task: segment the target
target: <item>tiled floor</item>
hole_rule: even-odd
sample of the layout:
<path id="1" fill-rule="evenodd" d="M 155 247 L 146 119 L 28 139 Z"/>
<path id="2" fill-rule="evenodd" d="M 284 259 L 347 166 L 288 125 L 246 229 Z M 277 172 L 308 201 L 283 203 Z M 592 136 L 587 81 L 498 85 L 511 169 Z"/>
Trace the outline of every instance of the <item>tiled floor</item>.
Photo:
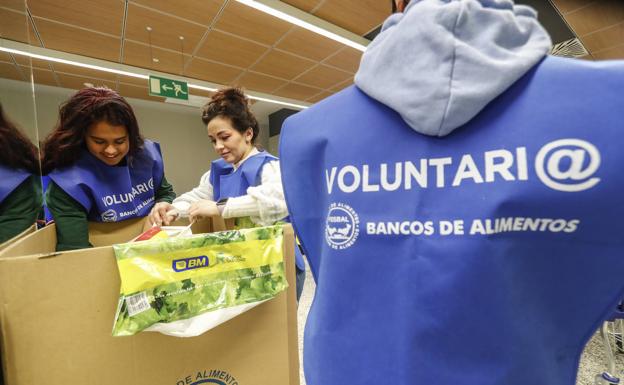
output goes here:
<path id="1" fill-rule="evenodd" d="M 594 377 L 606 369 L 606 365 L 604 349 L 601 341 L 597 333 L 587 345 L 581 359 L 576 385 L 595 385 Z M 304 290 L 300 300 L 298 312 L 299 352 L 300 356 L 300 362 L 303 363 L 302 358 L 303 335 L 306 317 L 311 305 L 314 294 L 315 287 L 313 278 L 308 267 Z M 620 355 L 616 357 L 617 367 L 621 369 L 624 368 L 624 356 Z M 301 385 L 306 385 L 303 373 L 303 369 L 301 369 L 300 376 Z M 618 375 L 622 375 L 621 371 Z"/>

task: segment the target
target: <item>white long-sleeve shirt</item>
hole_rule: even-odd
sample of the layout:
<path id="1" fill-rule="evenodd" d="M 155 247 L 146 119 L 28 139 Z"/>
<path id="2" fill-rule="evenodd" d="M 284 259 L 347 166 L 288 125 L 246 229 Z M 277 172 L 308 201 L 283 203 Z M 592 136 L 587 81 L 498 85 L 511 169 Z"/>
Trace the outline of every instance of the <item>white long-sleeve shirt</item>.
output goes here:
<path id="1" fill-rule="evenodd" d="M 265 163 L 261 171 L 261 183 L 257 186 L 249 187 L 245 196 L 229 198 L 221 215 L 226 218 L 250 216 L 252 221 L 260 225 L 269 225 L 288 216 L 281 180 L 280 162 L 276 160 Z M 172 204 L 181 215 L 187 215 L 191 204 L 200 200 L 214 200 L 213 186 L 210 182 L 210 170 L 201 177 L 198 186 L 176 198 Z M 246 158 L 234 166 L 235 170 L 250 157 L 258 153 L 255 148 Z"/>

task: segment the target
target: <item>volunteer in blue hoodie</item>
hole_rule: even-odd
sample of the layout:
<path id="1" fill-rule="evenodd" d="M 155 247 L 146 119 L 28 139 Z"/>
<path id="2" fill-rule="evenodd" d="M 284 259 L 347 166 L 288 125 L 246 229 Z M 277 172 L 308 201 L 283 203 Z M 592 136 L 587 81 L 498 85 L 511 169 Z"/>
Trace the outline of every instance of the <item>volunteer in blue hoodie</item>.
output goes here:
<path id="1" fill-rule="evenodd" d="M 190 216 L 192 220 L 202 217 L 208 217 L 221 215 L 225 218 L 235 218 L 239 227 L 267 226 L 281 220 L 287 220 L 288 213 L 284 199 L 279 160 L 268 152 L 258 150 L 255 144 L 259 133 L 259 125 L 242 90 L 235 88 L 226 88 L 215 93 L 203 110 L 202 119 L 215 150 L 222 158 L 212 162 L 210 170 L 203 175 L 197 187 L 175 199 L 172 204 L 165 203 L 157 204 L 152 211 L 150 218 L 153 223 L 167 225 L 179 215 Z M 296 277 L 297 299 L 301 295 L 305 279 L 305 264 L 299 248 L 295 246 L 296 262 Z"/>
<path id="2" fill-rule="evenodd" d="M 0 244 L 14 237 L 34 224 L 42 206 L 41 181 L 40 177 L 38 153 L 37 149 L 23 133 L 6 116 L 0 104 Z"/>
<path id="3" fill-rule="evenodd" d="M 622 128 L 624 119 L 624 62 L 590 62 L 546 56 L 552 43 L 531 9 L 505 0 L 412 0 L 402 13 L 391 15 L 363 55 L 354 85 L 289 118 L 282 129 L 280 151 L 284 189 L 291 218 L 303 246 L 318 286 L 305 328 L 304 366 L 307 385 L 371 384 L 414 385 L 574 385 L 580 353 L 588 339 L 621 298 L 624 291 L 624 221 Z"/>
<path id="4" fill-rule="evenodd" d="M 45 140 L 43 170 L 51 178 L 46 194 L 46 203 L 56 223 L 57 235 L 57 250 L 69 250 L 90 247 L 87 222 L 115 222 L 147 216 L 156 202 L 172 202 L 176 195 L 164 175 L 163 160 L 158 143 L 143 139 L 140 134 L 138 124 L 131 106 L 117 93 L 107 88 L 88 87 L 76 92 L 60 109 L 59 123 Z"/>

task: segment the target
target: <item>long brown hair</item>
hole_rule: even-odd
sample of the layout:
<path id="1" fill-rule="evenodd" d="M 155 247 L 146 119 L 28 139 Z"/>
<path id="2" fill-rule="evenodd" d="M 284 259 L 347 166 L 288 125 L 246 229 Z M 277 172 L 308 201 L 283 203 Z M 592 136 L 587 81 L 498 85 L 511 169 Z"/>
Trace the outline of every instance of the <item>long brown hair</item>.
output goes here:
<path id="1" fill-rule="evenodd" d="M 46 139 L 43 146 L 43 158 L 42 167 L 45 175 L 54 169 L 70 166 L 76 162 L 80 156 L 81 151 L 85 146 L 85 136 L 88 128 L 97 123 L 103 121 L 113 125 L 120 125 L 127 128 L 130 148 L 128 155 L 130 160 L 142 147 L 144 140 L 140 134 L 137 120 L 131 107 L 126 100 L 113 90 L 103 87 L 88 87 L 80 90 L 60 107 L 59 120 L 56 126 Z"/>
<path id="2" fill-rule="evenodd" d="M 24 169 L 33 173 L 39 173 L 39 163 L 37 147 L 30 141 L 24 133 L 19 130 L 15 124 L 10 121 L 4 113 L 2 106 L 0 104 L 0 164 L 15 169 Z"/>
<path id="3" fill-rule="evenodd" d="M 249 106 L 249 102 L 242 89 L 238 88 L 225 88 L 216 92 L 208 103 L 203 107 L 202 114 L 202 122 L 207 125 L 210 121 L 216 117 L 222 117 L 227 118 L 231 121 L 232 125 L 239 133 L 244 134 L 248 128 L 252 128 L 253 134 L 251 142 L 254 144 L 259 134 L 259 126 L 257 121 Z"/>

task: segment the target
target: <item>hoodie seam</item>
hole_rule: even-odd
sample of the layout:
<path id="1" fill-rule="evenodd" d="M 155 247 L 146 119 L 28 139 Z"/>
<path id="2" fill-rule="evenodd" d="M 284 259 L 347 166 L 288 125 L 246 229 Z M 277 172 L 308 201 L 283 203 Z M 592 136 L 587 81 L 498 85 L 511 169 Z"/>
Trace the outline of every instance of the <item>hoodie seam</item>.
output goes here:
<path id="1" fill-rule="evenodd" d="M 456 32 L 459 20 L 464 10 L 464 5 L 460 3 L 460 8 L 458 12 L 452 32 L 453 36 L 453 52 L 451 68 L 449 79 L 448 94 L 447 102 L 444 111 L 439 127 L 437 131 L 437 136 L 439 136 L 448 114 L 450 109 L 455 68 L 456 67 L 457 49 L 457 43 Z"/>

